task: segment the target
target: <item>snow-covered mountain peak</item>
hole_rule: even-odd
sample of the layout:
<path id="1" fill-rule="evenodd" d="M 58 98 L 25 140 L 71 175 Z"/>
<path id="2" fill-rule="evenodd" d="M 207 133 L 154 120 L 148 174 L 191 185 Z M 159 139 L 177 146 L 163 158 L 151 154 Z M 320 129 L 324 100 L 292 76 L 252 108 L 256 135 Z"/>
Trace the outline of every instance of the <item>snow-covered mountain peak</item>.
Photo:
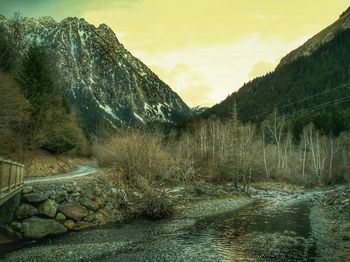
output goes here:
<path id="1" fill-rule="evenodd" d="M 81 18 L 71 17 L 64 19 L 58 23 L 48 17 L 41 18 L 25 18 L 19 21 L 25 48 L 34 43 L 42 45 L 55 55 L 60 71 L 58 77 L 59 82 L 64 83 L 70 103 L 75 106 L 89 129 L 97 129 L 103 122 L 107 122 L 114 126 L 125 124 L 146 124 L 152 122 L 175 123 L 191 113 L 188 107 L 177 94 L 145 65 L 124 48 L 120 43 L 112 29 L 105 24 L 101 24 L 98 28 Z M 12 30 L 13 24 L 10 20 L 0 20 L 0 26 Z"/>

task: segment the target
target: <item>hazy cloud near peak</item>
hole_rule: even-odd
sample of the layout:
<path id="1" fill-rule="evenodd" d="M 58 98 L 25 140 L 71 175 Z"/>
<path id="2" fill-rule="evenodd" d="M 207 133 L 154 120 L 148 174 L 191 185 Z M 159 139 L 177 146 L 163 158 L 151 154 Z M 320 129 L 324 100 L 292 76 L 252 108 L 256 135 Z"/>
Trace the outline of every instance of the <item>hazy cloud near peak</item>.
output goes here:
<path id="1" fill-rule="evenodd" d="M 204 104 L 214 105 L 214 100 L 210 98 L 211 93 L 215 91 L 215 88 L 207 83 L 203 75 L 195 71 L 189 66 L 185 64 L 177 64 L 173 69 L 167 70 L 159 66 L 155 65 L 150 65 L 150 67 L 153 71 L 157 73 L 159 77 L 172 87 L 173 90 L 176 91 L 189 106 L 192 107 Z"/>
<path id="2" fill-rule="evenodd" d="M 249 74 L 249 79 L 251 79 L 251 80 L 257 77 L 262 76 L 269 72 L 273 71 L 276 67 L 278 63 L 277 62 L 273 63 L 268 61 L 260 60 L 253 66 Z"/>
<path id="3" fill-rule="evenodd" d="M 208 101 L 208 98 L 210 95 L 215 89 L 211 86 L 204 83 L 203 84 L 191 85 L 187 86 L 187 88 L 179 92 L 179 96 L 187 98 L 187 103 L 190 107 L 201 106 L 210 106 L 214 105 L 213 101 Z"/>

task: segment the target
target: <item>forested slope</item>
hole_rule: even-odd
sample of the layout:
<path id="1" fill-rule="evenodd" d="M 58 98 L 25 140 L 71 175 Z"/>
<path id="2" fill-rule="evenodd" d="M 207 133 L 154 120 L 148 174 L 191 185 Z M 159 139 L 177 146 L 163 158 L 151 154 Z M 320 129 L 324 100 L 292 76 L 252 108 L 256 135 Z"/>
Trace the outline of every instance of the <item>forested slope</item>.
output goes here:
<path id="1" fill-rule="evenodd" d="M 231 115 L 233 108 L 236 102 L 239 115 L 242 121 L 247 122 L 260 123 L 265 119 L 277 108 L 280 115 L 285 116 L 291 124 L 295 132 L 301 131 L 302 127 L 308 123 L 313 122 L 317 128 L 327 133 L 339 134 L 341 132 L 350 129 L 350 54 L 349 50 L 350 42 L 350 30 L 348 29 L 339 33 L 330 41 L 319 48 L 309 56 L 302 56 L 291 62 L 278 67 L 275 71 L 254 80 L 244 85 L 238 92 L 234 93 L 221 103 L 208 110 L 201 115 L 204 117 L 215 115 L 221 118 L 227 118 Z"/>

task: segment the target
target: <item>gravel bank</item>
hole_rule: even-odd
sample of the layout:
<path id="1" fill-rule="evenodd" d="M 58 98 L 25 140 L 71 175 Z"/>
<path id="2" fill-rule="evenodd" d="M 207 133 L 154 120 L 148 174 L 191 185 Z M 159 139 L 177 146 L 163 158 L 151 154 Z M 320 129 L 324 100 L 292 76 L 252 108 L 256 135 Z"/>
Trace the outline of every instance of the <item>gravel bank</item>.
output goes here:
<path id="1" fill-rule="evenodd" d="M 313 236 L 316 241 L 319 261 L 326 261 L 341 262 L 350 261 L 350 186 L 345 186 L 326 194 L 316 203 L 311 210 L 311 224 L 313 231 Z"/>
<path id="2" fill-rule="evenodd" d="M 122 252 L 123 250 L 127 250 L 128 242 L 112 242 L 114 243 L 79 244 L 71 245 L 71 244 L 55 246 L 42 246 L 31 248 L 24 249 L 20 251 L 13 253 L 6 257 L 5 261 L 13 262 L 44 261 L 73 261 L 71 262 L 92 260 L 99 255 L 99 257 L 115 252 Z"/>
<path id="3" fill-rule="evenodd" d="M 190 205 L 188 209 L 184 210 L 183 212 L 179 214 L 179 218 L 192 218 L 197 219 L 208 216 L 212 216 L 232 211 L 238 209 L 254 202 L 255 200 L 251 198 L 247 197 L 234 197 L 236 198 L 222 199 L 204 200 Z"/>

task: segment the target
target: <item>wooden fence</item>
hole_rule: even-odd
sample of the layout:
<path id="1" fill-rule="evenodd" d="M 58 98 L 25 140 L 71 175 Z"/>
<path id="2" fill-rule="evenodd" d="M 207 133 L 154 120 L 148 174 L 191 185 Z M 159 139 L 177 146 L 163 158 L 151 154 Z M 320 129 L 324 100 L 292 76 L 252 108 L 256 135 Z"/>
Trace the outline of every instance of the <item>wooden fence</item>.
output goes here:
<path id="1" fill-rule="evenodd" d="M 23 186 L 24 180 L 24 165 L 11 161 L 5 160 L 0 158 L 0 205 L 1 205 L 13 196 L 19 191 L 20 191 Z"/>

